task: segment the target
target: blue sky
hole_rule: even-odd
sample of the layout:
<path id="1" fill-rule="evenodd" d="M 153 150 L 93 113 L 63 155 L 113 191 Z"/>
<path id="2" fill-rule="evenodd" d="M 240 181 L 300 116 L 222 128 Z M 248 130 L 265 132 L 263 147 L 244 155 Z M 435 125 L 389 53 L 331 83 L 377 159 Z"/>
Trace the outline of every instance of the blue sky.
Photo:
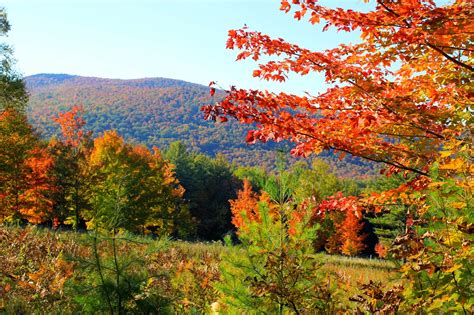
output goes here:
<path id="1" fill-rule="evenodd" d="M 321 33 L 322 26 L 313 26 L 306 22 L 293 20 L 292 15 L 279 11 L 279 0 L 128 0 L 5 0 L 4 4 L 12 27 L 7 42 L 14 46 L 18 69 L 25 75 L 40 73 L 64 73 L 112 78 L 168 77 L 203 84 L 216 80 L 224 89 L 230 85 L 248 88 L 267 88 L 274 91 L 282 90 L 300 94 L 304 91 L 318 92 L 324 87 L 321 78 L 315 75 L 303 77 L 291 77 L 288 82 L 281 84 L 270 84 L 250 77 L 256 65 L 253 61 L 235 62 L 237 52 L 224 49 L 228 30 L 248 24 L 250 29 L 261 31 L 275 37 L 280 37 L 305 47 L 317 50 L 333 47 L 342 42 L 354 42 L 358 40 L 358 35 L 332 32 Z M 341 0 L 341 3 L 363 8 L 362 0 Z"/>

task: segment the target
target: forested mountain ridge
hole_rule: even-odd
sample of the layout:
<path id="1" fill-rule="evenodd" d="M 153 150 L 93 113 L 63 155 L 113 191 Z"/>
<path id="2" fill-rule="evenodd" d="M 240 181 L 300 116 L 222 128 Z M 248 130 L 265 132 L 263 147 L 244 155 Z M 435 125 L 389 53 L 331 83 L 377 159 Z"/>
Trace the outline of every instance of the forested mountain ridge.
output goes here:
<path id="1" fill-rule="evenodd" d="M 277 147 L 283 147 L 273 143 L 265 144 L 249 145 L 244 142 L 248 127 L 234 122 L 223 124 L 203 120 L 200 106 L 216 100 L 210 97 L 208 87 L 184 81 L 164 78 L 148 78 L 128 80 L 86 77 L 64 74 L 38 74 L 24 78 L 30 95 L 28 114 L 31 121 L 40 133 L 46 137 L 58 134 L 58 126 L 52 119 L 58 112 L 65 111 L 76 105 L 83 106 L 87 123 L 86 128 L 98 135 L 109 129 L 116 129 L 126 140 L 143 143 L 150 147 L 155 146 L 162 148 L 177 140 L 183 141 L 189 149 L 213 156 L 220 153 L 226 156 L 230 161 L 245 165 L 260 165 L 271 167 L 274 163 Z M 365 174 L 370 167 L 362 167 L 357 162 L 336 162 L 336 158 L 326 158 L 331 164 L 338 163 L 339 172 L 343 175 Z"/>

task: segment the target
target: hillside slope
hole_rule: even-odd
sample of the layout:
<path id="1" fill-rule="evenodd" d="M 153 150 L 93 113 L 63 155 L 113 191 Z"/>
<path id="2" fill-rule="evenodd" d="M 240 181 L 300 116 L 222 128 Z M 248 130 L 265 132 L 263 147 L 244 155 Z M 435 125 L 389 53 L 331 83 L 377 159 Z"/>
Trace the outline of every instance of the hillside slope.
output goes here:
<path id="1" fill-rule="evenodd" d="M 276 149 L 283 146 L 271 143 L 265 144 L 249 145 L 245 143 L 245 137 L 248 127 L 232 122 L 223 124 L 205 121 L 200 110 L 201 105 L 212 102 L 208 87 L 183 81 L 163 78 L 150 78 L 126 80 L 85 77 L 63 74 L 39 74 L 24 78 L 30 95 L 29 117 L 33 124 L 44 136 L 49 137 L 58 133 L 59 129 L 52 119 L 58 112 L 67 110 L 76 105 L 82 105 L 85 110 L 85 118 L 87 122 L 87 128 L 97 134 L 109 129 L 115 129 L 128 140 L 144 143 L 150 147 L 154 146 L 164 148 L 174 141 L 180 140 L 193 150 L 211 155 L 221 153 L 237 164 L 272 166 L 276 155 Z M 371 167 L 356 161 L 338 163 L 341 173 L 347 175 L 367 173 Z M 334 158 L 326 158 L 333 164 Z"/>

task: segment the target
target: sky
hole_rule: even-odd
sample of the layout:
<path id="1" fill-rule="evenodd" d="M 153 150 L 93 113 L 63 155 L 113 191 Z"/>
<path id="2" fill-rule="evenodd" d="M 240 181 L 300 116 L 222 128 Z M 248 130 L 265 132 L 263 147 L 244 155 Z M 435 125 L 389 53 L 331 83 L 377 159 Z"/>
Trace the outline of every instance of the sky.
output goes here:
<path id="1" fill-rule="evenodd" d="M 225 49 L 228 30 L 239 28 L 246 24 L 250 30 L 256 30 L 274 37 L 280 37 L 304 47 L 316 50 L 335 47 L 338 43 L 358 42 L 357 34 L 338 33 L 334 31 L 322 32 L 322 25 L 313 26 L 306 21 L 295 21 L 292 16 L 279 10 L 279 0 L 40 0 L 4 0 L 2 4 L 6 9 L 12 29 L 6 41 L 13 46 L 18 70 L 25 76 L 40 73 L 63 73 L 87 76 L 128 79 L 148 77 L 163 77 L 183 80 L 207 85 L 211 81 L 216 81 L 223 89 L 233 85 L 244 88 L 268 89 L 275 92 L 284 91 L 300 94 L 304 92 L 315 93 L 324 89 L 322 77 L 315 75 L 301 77 L 292 75 L 286 83 L 268 83 L 252 77 L 252 70 L 257 67 L 254 61 L 235 62 L 237 52 Z M 363 0 L 343 0 L 357 8 L 364 6 Z"/>

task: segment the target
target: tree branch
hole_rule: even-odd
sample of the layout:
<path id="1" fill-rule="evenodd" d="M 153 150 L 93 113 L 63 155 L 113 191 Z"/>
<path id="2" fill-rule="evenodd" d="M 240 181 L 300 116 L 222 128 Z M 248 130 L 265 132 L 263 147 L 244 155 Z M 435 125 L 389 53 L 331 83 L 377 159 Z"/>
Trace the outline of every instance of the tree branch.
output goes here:
<path id="1" fill-rule="evenodd" d="M 461 67 L 468 69 L 469 71 L 474 72 L 474 67 L 459 61 L 448 54 L 441 49 L 434 45 L 428 42 L 426 42 L 426 45 L 431 48 L 433 49 L 442 55 L 447 59 Z"/>

